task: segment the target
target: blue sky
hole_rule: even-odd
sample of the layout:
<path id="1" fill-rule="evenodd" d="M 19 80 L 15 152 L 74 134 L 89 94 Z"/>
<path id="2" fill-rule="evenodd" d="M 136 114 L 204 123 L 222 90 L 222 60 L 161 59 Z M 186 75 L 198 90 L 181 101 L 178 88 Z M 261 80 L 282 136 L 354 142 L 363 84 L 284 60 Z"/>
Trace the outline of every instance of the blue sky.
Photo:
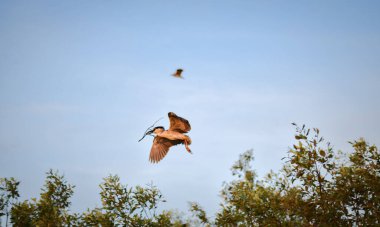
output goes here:
<path id="1" fill-rule="evenodd" d="M 0 177 L 15 177 L 21 181 L 22 199 L 37 197 L 44 180 L 44 173 L 51 168 L 59 170 L 76 187 L 73 199 L 73 211 L 80 211 L 100 205 L 98 184 L 109 174 L 118 174 L 124 183 L 131 185 L 143 185 L 152 182 L 159 187 L 168 201 L 162 208 L 186 210 L 188 201 L 197 201 L 211 213 L 216 212 L 220 200 L 218 194 L 223 182 L 231 179 L 229 169 L 240 153 L 253 148 L 256 159 L 254 167 L 261 177 L 271 169 L 278 170 L 281 166 L 281 159 L 293 142 L 293 122 L 319 128 L 336 149 L 349 149 L 347 141 L 363 137 L 371 143 L 380 144 L 380 67 L 380 5 L 378 1 L 0 1 Z M 159 118 L 166 117 L 159 123 L 167 128 L 169 110 L 190 121 L 193 155 L 189 155 L 183 147 L 174 147 L 158 166 L 147 162 L 152 138 L 137 142 L 146 128 Z M 184 68 L 184 80 L 175 79 L 169 75 L 179 67 Z"/>

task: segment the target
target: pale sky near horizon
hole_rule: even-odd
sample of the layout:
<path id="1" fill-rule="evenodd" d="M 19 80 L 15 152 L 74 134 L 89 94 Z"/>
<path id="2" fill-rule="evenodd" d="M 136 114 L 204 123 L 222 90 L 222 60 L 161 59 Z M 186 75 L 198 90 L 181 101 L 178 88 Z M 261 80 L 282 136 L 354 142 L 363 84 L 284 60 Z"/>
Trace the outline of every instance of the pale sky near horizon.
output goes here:
<path id="1" fill-rule="evenodd" d="M 230 168 L 240 153 L 254 148 L 255 161 L 253 166 L 261 177 L 271 169 L 278 170 L 287 151 L 294 140 L 292 122 L 319 128 L 324 137 L 339 149 L 349 150 L 348 141 L 363 137 L 371 143 L 380 146 L 380 1 L 139 1 L 14 1 L 2 0 L 0 4 L 0 177 L 14 177 L 21 181 L 21 199 L 37 197 L 44 182 L 45 172 L 52 168 L 64 174 L 69 183 L 76 185 L 71 210 L 80 212 L 100 205 L 98 184 L 109 174 L 118 174 L 123 183 L 133 186 L 153 182 L 162 192 L 168 202 L 161 206 L 166 209 L 187 210 L 187 201 L 198 201 L 212 216 L 221 201 L 218 195 L 224 181 L 231 181 Z M 156 165 L 150 164 L 148 159 L 152 138 L 137 142 L 146 128 L 159 118 L 164 117 L 158 124 L 168 128 L 167 114 L 170 110 L 189 120 L 192 126 L 190 133 L 193 155 L 189 155 L 182 146 L 173 147 L 163 161 Z M 184 69 L 184 81 L 169 76 L 179 67 Z"/>

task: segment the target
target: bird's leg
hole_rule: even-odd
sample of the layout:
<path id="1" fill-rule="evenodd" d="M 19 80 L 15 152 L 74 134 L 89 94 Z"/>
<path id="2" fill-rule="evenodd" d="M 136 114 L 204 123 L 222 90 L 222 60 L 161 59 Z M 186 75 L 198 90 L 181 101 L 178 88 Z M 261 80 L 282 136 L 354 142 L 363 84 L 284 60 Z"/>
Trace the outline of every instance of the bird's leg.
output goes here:
<path id="1" fill-rule="evenodd" d="M 187 150 L 191 155 L 192 153 L 188 145 L 188 143 L 186 139 L 185 138 L 184 142 L 186 150 Z"/>

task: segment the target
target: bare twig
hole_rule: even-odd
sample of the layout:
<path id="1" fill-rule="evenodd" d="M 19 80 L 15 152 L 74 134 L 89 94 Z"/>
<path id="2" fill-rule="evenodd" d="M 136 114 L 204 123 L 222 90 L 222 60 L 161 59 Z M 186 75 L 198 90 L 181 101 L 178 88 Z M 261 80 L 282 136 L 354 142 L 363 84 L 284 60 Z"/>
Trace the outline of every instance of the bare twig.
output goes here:
<path id="1" fill-rule="evenodd" d="M 137 142 L 139 142 L 143 139 L 144 139 L 148 132 L 154 127 L 156 123 L 162 119 L 164 118 L 162 117 L 155 122 L 154 123 L 154 124 L 149 127 L 144 133 L 143 137 Z"/>

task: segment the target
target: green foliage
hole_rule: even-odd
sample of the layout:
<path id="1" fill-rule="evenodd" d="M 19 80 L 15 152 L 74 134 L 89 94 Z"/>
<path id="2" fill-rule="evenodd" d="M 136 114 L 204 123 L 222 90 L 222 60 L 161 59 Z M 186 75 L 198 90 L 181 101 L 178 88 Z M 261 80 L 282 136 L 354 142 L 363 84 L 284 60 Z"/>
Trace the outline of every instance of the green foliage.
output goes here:
<path id="1" fill-rule="evenodd" d="M 290 165 L 287 176 L 292 182 L 296 181 L 298 183 L 294 186 L 300 191 L 302 200 L 299 202 L 305 203 L 304 208 L 298 215 L 303 221 L 309 224 L 315 225 L 340 224 L 340 216 L 339 211 L 335 209 L 334 198 L 330 198 L 335 183 L 333 177 L 335 174 L 337 169 L 335 156 L 332 148 L 329 143 L 324 143 L 324 138 L 320 136 L 318 128 L 312 129 L 312 135 L 310 129 L 306 129 L 303 124 L 302 128 L 296 126 L 296 143 L 289 151 L 288 161 L 290 161 Z"/>
<path id="2" fill-rule="evenodd" d="M 47 174 L 46 181 L 44 186 L 40 195 L 40 200 L 36 203 L 37 209 L 37 216 L 36 225 L 43 226 L 59 226 L 58 222 L 59 223 L 65 223 L 66 214 L 70 205 L 69 199 L 73 194 L 73 190 L 74 186 L 70 185 L 65 181 L 63 176 L 58 175 L 58 172 L 53 172 L 51 169 Z"/>
<path id="3" fill-rule="evenodd" d="M 8 225 L 9 210 L 10 206 L 12 206 L 19 196 L 18 187 L 18 186 L 20 182 L 15 180 L 14 178 L 0 178 L 0 221 L 1 217 L 5 215 L 6 217 L 6 225 Z M 1 221 L 0 223 L 1 226 Z"/>
<path id="4" fill-rule="evenodd" d="M 118 176 L 111 176 L 104 178 L 104 182 L 100 184 L 101 192 L 100 191 L 102 207 L 89 210 L 81 214 L 69 214 L 70 199 L 73 194 L 74 186 L 67 183 L 63 176 L 51 170 L 47 174 L 46 181 L 39 199 L 33 199 L 13 204 L 11 215 L 11 221 L 14 226 L 112 226 L 171 226 L 174 224 L 183 224 L 177 221 L 172 222 L 172 217 L 170 212 L 157 212 L 158 204 L 165 201 L 160 191 L 152 185 L 144 187 L 130 187 L 121 184 Z"/>
<path id="5" fill-rule="evenodd" d="M 35 226 L 35 221 L 37 218 L 37 208 L 35 204 L 28 201 L 24 201 L 16 204 L 12 207 L 11 214 L 11 222 L 12 222 L 14 226 L 26 226 L 24 227 L 31 226 Z"/>
<path id="6" fill-rule="evenodd" d="M 251 168 L 250 164 L 253 160 L 253 156 L 252 149 L 242 154 L 237 162 L 233 165 L 232 170 L 233 175 L 238 177 L 237 179 L 225 185 L 225 186 L 221 193 L 223 198 L 222 211 L 217 214 L 215 222 L 217 226 L 230 225 L 238 226 L 271 225 L 277 225 L 281 224 L 281 220 L 285 218 L 286 214 L 281 206 L 281 196 L 278 190 L 269 185 L 265 185 L 264 182 L 256 180 L 256 174 Z"/>
<path id="7" fill-rule="evenodd" d="M 68 209 L 70 205 L 70 199 L 73 194 L 73 190 L 74 186 L 70 185 L 64 180 L 64 176 L 59 175 L 58 172 L 53 172 L 53 169 L 46 173 L 47 175 L 44 187 L 41 189 L 40 200 L 34 199 L 27 201 L 16 203 L 12 208 L 11 215 L 11 220 L 14 226 L 62 226 L 66 223 L 72 222 L 72 217 L 68 213 Z"/>
<path id="8" fill-rule="evenodd" d="M 340 163 L 338 154 L 334 152 L 330 144 L 321 137 L 318 129 L 307 129 L 304 124 L 301 128 L 294 124 L 296 128 L 295 143 L 288 153 L 285 164 L 279 173 L 269 173 L 264 180 L 256 180 L 257 176 L 251 166 L 253 159 L 252 151 L 248 151 L 242 154 L 232 168 L 232 174 L 236 179 L 225 185 L 221 193 L 223 201 L 220 212 L 217 213 L 214 224 L 218 226 L 327 226 L 335 225 L 340 226 L 380 226 L 380 155 L 376 146 L 371 146 L 363 139 L 351 143 L 355 151 L 349 155 L 349 161 Z M 192 210 L 199 211 L 197 216 L 201 221 L 207 214 L 191 207 Z"/>
<path id="9" fill-rule="evenodd" d="M 184 221 L 184 215 L 169 211 L 158 212 L 158 206 L 165 201 L 160 191 L 153 185 L 130 187 L 121 183 L 119 176 L 113 175 L 106 177 L 100 185 L 101 207 L 90 209 L 80 214 L 73 214 L 69 213 L 70 201 L 74 187 L 66 182 L 63 176 L 51 170 L 47 173 L 45 184 L 41 190 L 40 198 L 17 202 L 19 182 L 12 178 L 0 178 L 0 217 L 11 213 L 11 221 L 14 226 L 183 226 L 187 225 L 198 226 L 329 226 L 380 226 L 380 154 L 376 146 L 370 145 L 363 139 L 351 142 L 354 152 L 348 153 L 345 161 L 341 160 L 339 154 L 334 151 L 330 143 L 325 142 L 318 129 L 307 129 L 304 125 L 300 127 L 294 124 L 296 128 L 295 143 L 289 150 L 283 168 L 278 173 L 270 172 L 263 179 L 259 179 L 252 167 L 254 158 L 252 150 L 243 153 L 233 165 L 231 171 L 235 179 L 229 183 L 225 183 L 221 191 L 222 203 L 219 211 L 213 221 L 198 203 L 190 203 L 190 210 L 195 218 Z"/>
<path id="10" fill-rule="evenodd" d="M 100 194 L 103 207 L 96 213 L 100 214 L 101 220 L 109 222 L 113 225 L 134 226 L 155 226 L 170 225 L 170 216 L 166 213 L 157 214 L 157 210 L 159 202 L 165 202 L 161 193 L 157 188 L 151 185 L 144 187 L 137 186 L 133 188 L 126 185 L 122 185 L 118 176 L 112 176 L 104 178 L 104 182 L 100 185 L 101 190 Z"/>
<path id="11" fill-rule="evenodd" d="M 199 219 L 201 223 L 206 225 L 209 226 L 210 224 L 210 222 L 207 216 L 205 211 L 204 210 L 198 203 L 193 202 L 191 203 L 190 204 L 190 210 L 193 214 L 195 216 Z"/>
<path id="12" fill-rule="evenodd" d="M 349 157 L 350 165 L 341 165 L 338 170 L 335 177 L 336 183 L 332 196 L 338 198 L 336 199 L 340 202 L 335 204 L 338 209 L 347 218 L 345 218 L 348 225 L 353 225 L 368 226 L 376 224 L 380 225 L 380 154 L 376 146 L 369 146 L 367 142 L 363 139 L 360 139 L 351 143 L 355 151 Z"/>
<path id="13" fill-rule="evenodd" d="M 88 211 L 83 213 L 79 222 L 78 226 L 114 226 L 114 225 L 109 216 L 109 215 L 102 213 L 101 209 L 97 208 L 96 208 L 92 210 L 88 210 Z"/>

